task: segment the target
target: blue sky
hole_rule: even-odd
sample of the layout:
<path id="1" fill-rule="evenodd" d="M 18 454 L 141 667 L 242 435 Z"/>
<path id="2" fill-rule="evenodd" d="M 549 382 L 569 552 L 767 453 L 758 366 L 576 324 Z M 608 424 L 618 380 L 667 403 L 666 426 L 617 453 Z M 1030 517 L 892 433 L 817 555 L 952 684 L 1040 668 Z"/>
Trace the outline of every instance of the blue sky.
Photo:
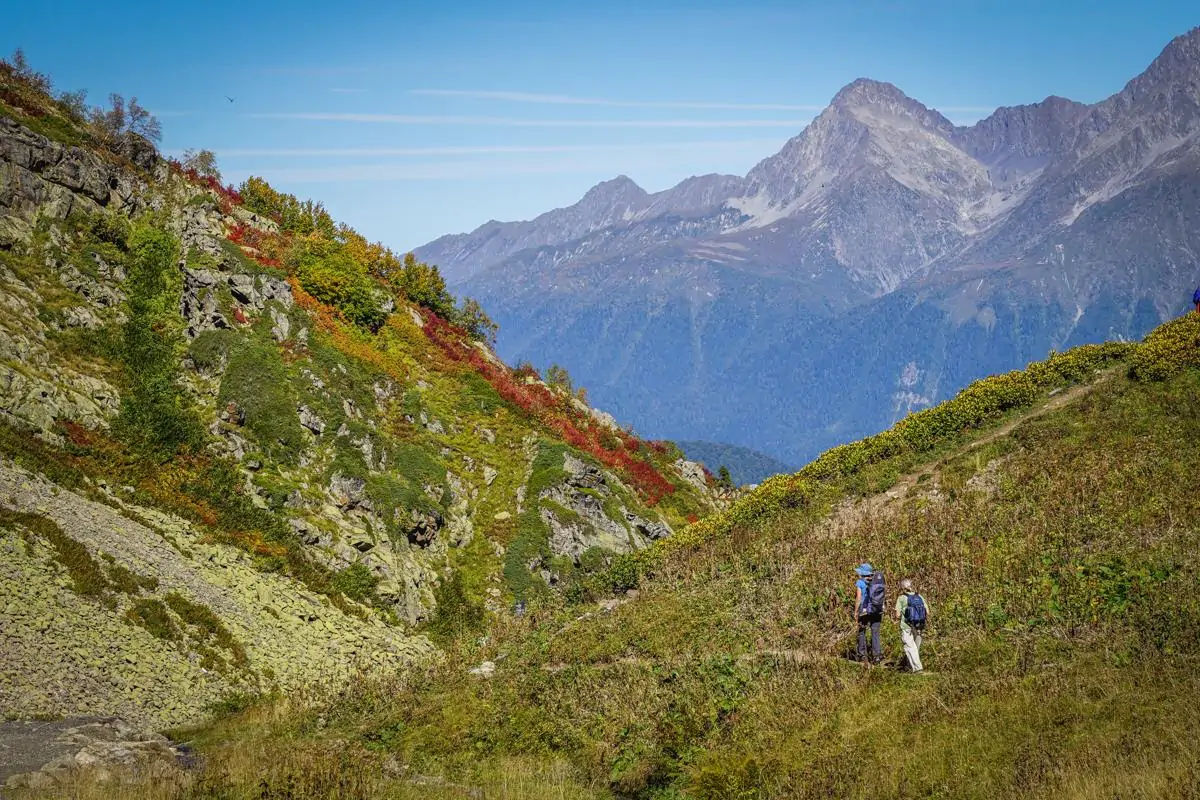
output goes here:
<path id="1" fill-rule="evenodd" d="M 854 2 L 611 2 L 319 3 L 302 0 L 239 3 L 59 2 L 13 3 L 0 30 L 0 50 L 22 46 L 35 67 L 51 74 L 60 89 L 87 88 L 94 103 L 113 91 L 136 96 L 164 122 L 164 151 L 203 146 L 216 152 L 227 181 L 262 174 L 278 188 L 324 201 L 336 217 L 400 251 L 447 233 L 469 230 L 490 219 L 523 219 L 575 201 L 593 184 L 624 172 L 652 192 L 696 173 L 743 173 L 802 129 L 842 86 L 861 75 L 888 81 L 957 122 L 971 123 L 996 106 L 1033 102 L 1053 93 L 1089 103 L 1110 95 L 1146 66 L 1171 38 L 1200 23 L 1195 2 L 1077 0 L 858 0 Z"/>

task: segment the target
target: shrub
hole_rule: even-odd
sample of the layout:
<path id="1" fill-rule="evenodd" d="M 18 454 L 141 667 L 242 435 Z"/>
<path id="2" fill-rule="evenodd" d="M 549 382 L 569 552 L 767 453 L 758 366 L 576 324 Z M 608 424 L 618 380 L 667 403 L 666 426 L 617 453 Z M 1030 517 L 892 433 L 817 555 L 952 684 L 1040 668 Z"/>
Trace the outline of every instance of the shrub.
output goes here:
<path id="1" fill-rule="evenodd" d="M 286 463 L 294 463 L 304 442 L 304 436 L 297 413 L 298 402 L 277 348 L 273 343 L 254 336 L 233 351 L 219 390 L 218 401 L 223 408 L 233 402 L 244 418 L 244 424 L 255 436 L 260 446 L 270 455 Z"/>
<path id="2" fill-rule="evenodd" d="M 160 600 L 148 598 L 136 600 L 134 604 L 126 613 L 127 620 L 142 627 L 157 638 L 168 640 L 176 640 L 180 638 L 180 632 L 171 618 L 166 606 Z"/>
<path id="3" fill-rule="evenodd" d="M 367 273 L 365 269 L 334 244 L 308 241 L 300 245 L 289 255 L 289 261 L 304 289 L 315 298 L 336 308 L 348 321 L 374 332 L 382 326 L 388 314 L 382 310 L 383 298 L 376 283 Z"/>
<path id="4" fill-rule="evenodd" d="M 203 429 L 189 397 L 177 381 L 183 348 L 182 319 L 179 312 L 182 278 L 177 267 L 178 247 L 173 237 L 164 231 L 143 226 L 133 231 L 129 238 L 128 276 L 125 282 L 129 315 L 124 327 L 122 354 L 125 367 L 125 390 L 115 429 L 136 449 L 162 457 L 199 446 L 203 439 Z"/>
<path id="5" fill-rule="evenodd" d="M 456 570 L 436 587 L 434 591 L 436 606 L 428 625 L 428 630 L 444 643 L 448 643 L 461 636 L 476 633 L 483 629 L 485 622 L 485 610 L 482 603 L 469 597 L 463 579 L 461 571 Z"/>
<path id="6" fill-rule="evenodd" d="M 1184 316 L 1167 322 L 1152 331 L 1134 351 L 1130 361 L 1130 375 L 1139 380 L 1163 380 L 1187 368 L 1200 366 L 1200 314 L 1189 313 Z"/>
<path id="7" fill-rule="evenodd" d="M 355 564 L 336 573 L 331 582 L 331 588 L 358 602 L 369 603 L 373 601 L 375 591 L 380 579 L 376 576 L 363 564 Z"/>

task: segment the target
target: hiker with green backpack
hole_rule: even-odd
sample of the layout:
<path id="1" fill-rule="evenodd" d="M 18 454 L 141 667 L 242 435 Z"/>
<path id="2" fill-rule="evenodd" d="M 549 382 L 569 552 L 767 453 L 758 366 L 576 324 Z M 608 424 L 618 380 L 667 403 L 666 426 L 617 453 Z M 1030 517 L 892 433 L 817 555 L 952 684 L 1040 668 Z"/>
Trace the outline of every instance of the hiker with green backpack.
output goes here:
<path id="1" fill-rule="evenodd" d="M 901 582 L 901 592 L 895 604 L 895 617 L 899 623 L 904 652 L 913 673 L 923 673 L 923 667 L 920 657 L 920 647 L 930 611 L 928 603 L 920 594 L 913 591 L 912 581 L 904 578 Z"/>
<path id="2" fill-rule="evenodd" d="M 857 636 L 857 659 L 866 662 L 868 658 L 867 634 L 869 630 L 871 642 L 870 663 L 878 663 L 882 661 L 880 630 L 880 624 L 886 604 L 886 589 L 882 572 L 874 569 L 870 563 L 862 563 L 854 571 L 857 576 L 854 612 L 858 627 Z"/>

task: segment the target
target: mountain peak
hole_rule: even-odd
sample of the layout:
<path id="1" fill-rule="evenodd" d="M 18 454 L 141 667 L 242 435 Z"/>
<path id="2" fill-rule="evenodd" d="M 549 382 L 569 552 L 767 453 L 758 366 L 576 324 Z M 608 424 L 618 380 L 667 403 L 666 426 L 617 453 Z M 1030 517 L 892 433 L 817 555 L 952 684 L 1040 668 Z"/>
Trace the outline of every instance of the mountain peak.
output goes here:
<path id="1" fill-rule="evenodd" d="M 613 200 L 630 200 L 648 197 L 647 192 L 626 175 L 620 174 L 614 178 L 597 184 L 586 193 L 583 199 L 588 200 L 606 199 Z"/>
<path id="2" fill-rule="evenodd" d="M 834 112 L 843 111 L 883 112 L 891 115 L 911 118 L 926 127 L 949 133 L 954 127 L 944 116 L 910 97 L 893 84 L 868 78 L 858 78 L 841 89 L 832 100 L 829 109 Z"/>
<path id="3" fill-rule="evenodd" d="M 1142 74 L 1132 80 L 1127 87 L 1136 87 L 1135 90 L 1145 90 L 1149 85 L 1157 86 L 1182 78 L 1194 78 L 1200 71 L 1200 26 L 1172 39 Z"/>
<path id="4" fill-rule="evenodd" d="M 876 105 L 881 103 L 894 103 L 899 102 L 916 103 L 893 84 L 864 77 L 860 77 L 843 87 L 834 97 L 831 106 L 843 106 Z"/>

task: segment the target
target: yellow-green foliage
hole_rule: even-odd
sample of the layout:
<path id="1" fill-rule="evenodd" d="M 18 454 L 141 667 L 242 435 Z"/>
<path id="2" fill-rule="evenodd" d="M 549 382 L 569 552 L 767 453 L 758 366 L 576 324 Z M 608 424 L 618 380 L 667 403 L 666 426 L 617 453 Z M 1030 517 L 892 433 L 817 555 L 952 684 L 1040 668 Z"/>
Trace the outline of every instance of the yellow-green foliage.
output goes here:
<path id="1" fill-rule="evenodd" d="M 1152 331 L 1135 351 L 1130 360 L 1131 375 L 1143 380 L 1163 380 L 1188 367 L 1200 366 L 1200 313 L 1191 313 L 1168 322 Z"/>
<path id="2" fill-rule="evenodd" d="M 355 261 L 343 247 L 329 240 L 309 238 L 296 243 L 289 253 L 288 262 L 306 291 L 318 299 L 337 308 L 350 322 L 373 331 L 378 330 L 388 315 L 382 310 L 383 298 L 382 293 L 363 265 Z"/>
<path id="3" fill-rule="evenodd" d="M 245 339 L 232 348 L 227 369 L 221 383 L 218 402 L 223 408 L 232 402 L 244 417 L 245 426 L 253 432 L 263 451 L 284 463 L 294 463 L 305 440 L 297 415 L 297 399 L 277 346 L 264 336 L 254 336 Z M 206 359 L 211 349 L 206 344 L 196 348 L 196 355 Z M 211 341 L 220 342 L 216 337 Z"/>
<path id="4" fill-rule="evenodd" d="M 643 563 L 651 563 L 667 551 L 689 546 L 708 537 L 727 534 L 734 526 L 745 525 L 791 507 L 806 505 L 824 491 L 820 483 L 846 479 L 870 466 L 898 456 L 926 453 L 955 440 L 965 432 L 1009 411 L 1030 406 L 1043 390 L 1090 380 L 1097 372 L 1113 362 L 1127 358 L 1138 346 L 1118 342 L 1095 345 L 1084 345 L 1029 365 L 1025 370 L 987 377 L 971 384 L 953 399 L 906 417 L 889 430 L 853 443 L 833 448 L 795 474 L 772 477 L 748 495 L 735 502 L 728 510 L 704 519 L 643 553 Z"/>

